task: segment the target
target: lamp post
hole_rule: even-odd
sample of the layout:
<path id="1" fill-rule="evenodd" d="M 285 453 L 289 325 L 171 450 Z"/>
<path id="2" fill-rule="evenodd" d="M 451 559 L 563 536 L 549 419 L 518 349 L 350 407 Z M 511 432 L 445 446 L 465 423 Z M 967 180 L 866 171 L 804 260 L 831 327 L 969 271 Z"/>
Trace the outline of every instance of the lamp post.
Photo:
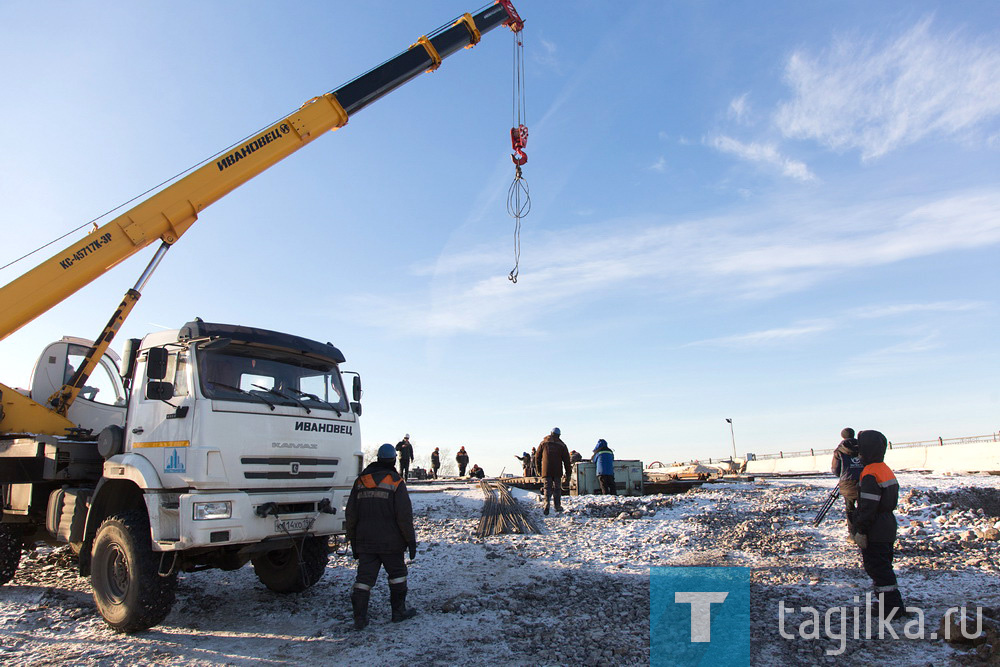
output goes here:
<path id="1" fill-rule="evenodd" d="M 733 449 L 733 457 L 734 463 L 737 456 L 736 453 L 735 439 L 733 427 L 733 422 L 731 418 L 726 418 L 726 422 L 730 425 L 731 434 Z"/>

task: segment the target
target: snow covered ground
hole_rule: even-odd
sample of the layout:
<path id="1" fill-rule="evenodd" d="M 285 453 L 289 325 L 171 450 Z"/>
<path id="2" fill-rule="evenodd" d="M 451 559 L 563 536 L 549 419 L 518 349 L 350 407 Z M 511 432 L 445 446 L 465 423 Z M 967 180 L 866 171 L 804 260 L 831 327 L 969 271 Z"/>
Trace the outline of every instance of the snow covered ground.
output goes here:
<path id="1" fill-rule="evenodd" d="M 74 575 L 68 550 L 41 548 L 26 555 L 15 579 L 0 590 L 0 662 L 6 665 L 86 664 L 207 664 L 262 665 L 306 664 L 439 665 L 468 664 L 557 665 L 639 665 L 649 663 L 649 567 L 674 565 L 753 566 L 753 640 L 746 650 L 748 664 L 980 664 L 974 650 L 959 650 L 939 640 L 846 639 L 841 655 L 827 655 L 841 645 L 832 639 L 784 639 L 779 635 L 778 605 L 824 609 L 847 604 L 870 588 L 856 549 L 845 542 L 841 501 L 817 530 L 810 523 L 833 479 L 797 479 L 709 485 L 682 495 L 633 498 L 586 497 L 565 499 L 566 513 L 544 517 L 533 493 L 514 492 L 544 530 L 542 535 L 506 535 L 479 540 L 475 536 L 483 501 L 478 487 L 459 485 L 429 493 L 413 493 L 420 547 L 410 570 L 410 604 L 421 612 L 413 621 L 390 625 L 384 573 L 372 597 L 372 624 L 362 632 L 352 630 L 348 595 L 354 574 L 349 554 L 334 554 L 323 580 L 300 596 L 276 596 L 258 582 L 250 566 L 234 572 L 212 571 L 182 575 L 175 608 L 162 625 L 134 637 L 110 632 L 95 612 L 87 581 Z M 963 604 L 1000 608 L 1000 543 L 976 535 L 1000 521 L 1000 477 L 900 475 L 902 494 L 897 569 L 906 603 L 926 610 L 927 625 L 936 627 L 946 608 Z M 803 616 L 791 614 L 785 629 L 797 628 Z"/>

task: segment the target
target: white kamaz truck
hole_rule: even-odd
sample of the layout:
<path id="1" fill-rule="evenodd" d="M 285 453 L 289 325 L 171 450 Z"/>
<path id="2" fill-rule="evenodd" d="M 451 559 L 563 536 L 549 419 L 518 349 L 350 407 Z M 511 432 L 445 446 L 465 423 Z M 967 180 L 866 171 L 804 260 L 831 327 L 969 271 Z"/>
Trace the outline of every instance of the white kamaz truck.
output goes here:
<path id="1" fill-rule="evenodd" d="M 328 131 L 345 126 L 349 116 L 462 49 L 476 44 L 483 34 L 502 24 L 517 32 L 523 24 L 509 0 L 499 1 L 421 38 L 406 51 L 331 92 L 311 99 L 281 120 L 224 151 L 0 289 L 0 341 L 131 256 L 159 240 L 161 246 L 95 341 L 67 338 L 48 346 L 37 362 L 27 391 L 0 385 L 0 585 L 14 578 L 22 551 L 41 541 L 70 544 L 78 554 L 81 574 L 90 576 L 98 610 L 112 628 L 130 633 L 163 621 L 173 604 L 177 573 L 209 568 L 236 569 L 250 561 L 263 584 L 278 592 L 298 592 L 316 583 L 326 567 L 328 536 L 343 532 L 345 498 L 362 465 L 359 428 L 361 382 L 354 373 L 348 397 L 339 366 L 345 358 L 333 345 L 273 331 L 193 320 L 177 330 L 126 342 L 121 363 L 109 346 L 163 256 L 207 206 Z"/>
<path id="2" fill-rule="evenodd" d="M 335 346 L 269 330 L 194 321 L 178 329 L 127 341 L 120 376 L 117 358 L 107 353 L 66 415 L 79 426 L 75 437 L 29 436 L 0 439 L 4 523 L 0 525 L 0 572 L 5 584 L 15 573 L 23 543 L 52 538 L 70 544 L 79 554 L 81 572 L 90 574 L 97 608 L 112 628 L 133 632 L 160 622 L 172 608 L 177 572 L 208 568 L 237 569 L 250 561 L 265 586 L 282 594 L 305 590 L 320 578 L 328 561 L 327 537 L 344 531 L 343 509 L 352 483 L 361 467 L 360 378 L 354 374 L 350 401 L 339 368 L 345 357 Z M 47 347 L 33 371 L 31 396 L 46 399 L 85 361 L 90 342 L 66 338 Z M 97 441 L 87 436 L 99 429 Z"/>

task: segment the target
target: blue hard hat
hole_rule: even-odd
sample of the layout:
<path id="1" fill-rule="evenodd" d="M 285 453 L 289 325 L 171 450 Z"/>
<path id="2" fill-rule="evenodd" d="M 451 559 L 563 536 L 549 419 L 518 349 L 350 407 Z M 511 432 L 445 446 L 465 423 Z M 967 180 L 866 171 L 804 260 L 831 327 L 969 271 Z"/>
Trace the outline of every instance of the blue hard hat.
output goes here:
<path id="1" fill-rule="evenodd" d="M 599 439 L 594 449 L 594 451 L 596 451 L 601 448 L 607 446 L 607 442 L 603 439 Z"/>
<path id="2" fill-rule="evenodd" d="M 561 431 L 558 427 L 554 427 L 551 432 L 552 434 L 557 436 L 561 435 Z"/>
<path id="3" fill-rule="evenodd" d="M 395 459 L 397 454 L 394 446 L 388 443 L 385 443 L 378 448 L 377 458 L 382 459 Z"/>

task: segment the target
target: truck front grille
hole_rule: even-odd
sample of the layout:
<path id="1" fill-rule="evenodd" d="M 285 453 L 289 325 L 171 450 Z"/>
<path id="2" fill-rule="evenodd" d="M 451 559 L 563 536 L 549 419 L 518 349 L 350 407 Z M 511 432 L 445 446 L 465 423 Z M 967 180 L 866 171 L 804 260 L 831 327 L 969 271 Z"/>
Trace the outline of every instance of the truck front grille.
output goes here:
<path id="1" fill-rule="evenodd" d="M 247 466 L 252 466 L 253 470 L 245 470 L 244 475 L 246 479 L 286 480 L 291 479 L 333 479 L 337 472 L 328 468 L 336 468 L 339 464 L 339 459 L 335 458 L 258 457 L 246 456 L 241 458 L 241 463 Z"/>

